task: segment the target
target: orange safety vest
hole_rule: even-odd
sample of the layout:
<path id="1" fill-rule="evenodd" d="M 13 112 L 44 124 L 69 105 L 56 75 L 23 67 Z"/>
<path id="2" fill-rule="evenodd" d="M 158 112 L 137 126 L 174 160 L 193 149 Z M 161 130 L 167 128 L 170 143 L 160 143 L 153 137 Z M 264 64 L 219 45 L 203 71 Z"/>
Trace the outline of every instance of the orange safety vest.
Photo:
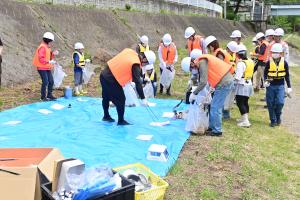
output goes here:
<path id="1" fill-rule="evenodd" d="M 202 50 L 203 53 L 203 47 L 201 45 L 203 39 L 204 38 L 198 35 L 196 35 L 195 34 L 194 39 L 193 41 L 189 40 L 188 39 L 187 44 L 189 55 L 193 49 L 198 49 Z"/>
<path id="2" fill-rule="evenodd" d="M 222 79 L 230 70 L 232 67 L 232 65 L 227 63 L 220 59 L 212 55 L 208 54 L 204 54 L 195 60 L 196 65 L 197 64 L 203 59 L 207 59 L 208 61 L 208 83 L 209 83 L 211 87 L 215 88 L 216 86 Z"/>
<path id="3" fill-rule="evenodd" d="M 162 54 L 162 58 L 165 63 L 166 61 L 166 64 L 174 64 L 175 57 L 176 53 L 176 47 L 174 43 L 173 42 L 168 46 L 164 46 L 162 42 L 160 45 Z"/>
<path id="4" fill-rule="evenodd" d="M 46 64 L 42 64 L 39 59 L 38 52 L 40 49 L 44 47 L 46 50 L 46 55 L 45 57 L 47 62 L 49 62 L 51 59 L 51 54 L 52 56 L 51 50 L 46 43 L 42 42 L 36 50 L 34 56 L 33 60 L 32 62 L 33 66 L 37 67 L 37 69 L 50 69 L 54 66 L 53 65 L 48 63 Z"/>
<path id="5" fill-rule="evenodd" d="M 268 48 L 269 44 L 265 39 L 259 47 L 260 49 L 263 43 L 264 45 L 265 43 L 266 47 L 264 54 L 262 55 L 259 54 L 258 59 L 260 61 L 266 62 L 265 61 L 267 60 L 268 52 Z"/>
<path id="6" fill-rule="evenodd" d="M 129 82 L 132 81 L 132 67 L 134 64 L 138 64 L 141 65 L 141 63 L 137 53 L 133 50 L 128 48 L 126 48 L 110 60 L 107 63 L 112 73 L 119 84 L 123 87 Z"/>
<path id="7" fill-rule="evenodd" d="M 231 74 L 234 74 L 235 70 L 235 62 L 236 61 L 232 62 L 232 56 L 226 51 L 221 48 L 219 48 L 214 51 L 214 56 L 217 56 L 219 52 L 223 53 L 224 57 L 224 60 L 223 61 L 231 65 L 232 66 L 230 70 Z"/>
<path id="8" fill-rule="evenodd" d="M 267 50 L 267 56 L 265 62 L 269 61 L 271 57 L 271 49 L 273 45 L 275 42 L 273 41 L 270 43 L 268 43 Z"/>

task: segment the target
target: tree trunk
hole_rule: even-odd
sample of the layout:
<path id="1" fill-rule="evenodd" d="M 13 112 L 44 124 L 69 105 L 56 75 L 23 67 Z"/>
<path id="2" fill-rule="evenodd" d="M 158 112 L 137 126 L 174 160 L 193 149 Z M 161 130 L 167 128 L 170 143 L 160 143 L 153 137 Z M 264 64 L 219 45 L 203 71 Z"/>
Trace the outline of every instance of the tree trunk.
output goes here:
<path id="1" fill-rule="evenodd" d="M 242 0 L 237 0 L 237 2 L 234 13 L 236 15 L 238 12 L 240 5 L 240 4 Z"/>

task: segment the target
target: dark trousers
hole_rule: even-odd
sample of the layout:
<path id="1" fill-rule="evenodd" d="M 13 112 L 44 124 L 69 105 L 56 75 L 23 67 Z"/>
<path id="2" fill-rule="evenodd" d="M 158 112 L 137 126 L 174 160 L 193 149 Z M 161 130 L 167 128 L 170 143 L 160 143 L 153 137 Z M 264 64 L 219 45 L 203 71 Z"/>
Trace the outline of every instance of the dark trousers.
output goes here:
<path id="1" fill-rule="evenodd" d="M 164 88 L 162 84 L 160 84 L 160 93 L 163 93 L 163 88 Z M 170 94 L 171 84 L 170 85 L 167 89 L 167 94 Z M 160 68 L 160 75 L 161 75 L 163 70 Z"/>
<path id="2" fill-rule="evenodd" d="M 271 123 L 281 123 L 281 118 L 282 110 L 284 105 L 285 91 L 285 86 L 283 85 L 270 85 L 266 90 L 266 98 L 269 114 L 270 119 Z"/>
<path id="3" fill-rule="evenodd" d="M 109 117 L 109 101 L 112 101 L 116 107 L 118 115 L 118 122 L 122 122 L 124 120 L 125 106 L 125 95 L 123 89 L 119 83 L 115 80 L 108 80 L 104 77 L 102 73 L 101 73 L 100 77 L 100 81 L 102 88 L 102 105 L 104 113 L 104 117 Z"/>
<path id="4" fill-rule="evenodd" d="M 248 96 L 244 96 L 236 95 L 236 102 L 238 107 L 241 114 L 242 115 L 248 113 L 249 113 L 249 106 L 248 102 L 249 98 Z"/>
<path id="5" fill-rule="evenodd" d="M 52 92 L 54 83 L 53 78 L 51 71 L 52 70 L 38 70 L 38 72 L 42 80 L 41 93 L 41 99 L 47 98 L 46 97 L 46 89 L 48 86 L 47 97 L 52 97 Z"/>

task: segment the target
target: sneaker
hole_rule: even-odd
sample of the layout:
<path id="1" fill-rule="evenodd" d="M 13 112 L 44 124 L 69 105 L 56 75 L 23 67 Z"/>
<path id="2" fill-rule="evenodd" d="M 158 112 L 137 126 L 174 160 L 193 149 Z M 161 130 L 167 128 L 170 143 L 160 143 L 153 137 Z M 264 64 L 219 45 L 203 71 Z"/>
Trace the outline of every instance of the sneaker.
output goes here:
<path id="1" fill-rule="evenodd" d="M 270 127 L 274 127 L 278 124 L 276 123 L 270 123 L 269 125 Z"/>
<path id="2" fill-rule="evenodd" d="M 276 124 L 276 126 L 280 126 L 281 124 L 281 120 L 278 120 Z"/>
<path id="3" fill-rule="evenodd" d="M 117 125 L 122 126 L 127 125 L 131 125 L 131 124 L 124 120 L 123 121 L 119 121 L 117 124 Z"/>
<path id="4" fill-rule="evenodd" d="M 44 97 L 45 98 L 41 98 L 40 101 L 45 101 L 43 102 L 49 101 L 49 99 Z"/>
<path id="5" fill-rule="evenodd" d="M 56 101 L 54 100 L 58 99 L 53 96 L 50 96 L 46 98 L 50 101 Z"/>
<path id="6" fill-rule="evenodd" d="M 237 119 L 236 120 L 237 123 L 240 123 L 244 120 L 241 118 Z"/>
<path id="7" fill-rule="evenodd" d="M 219 137 L 223 136 L 222 135 L 222 132 L 210 132 L 205 134 L 208 136 Z"/>
<path id="8" fill-rule="evenodd" d="M 104 117 L 103 116 L 102 121 L 111 122 L 115 122 L 115 120 L 109 116 L 110 117 Z"/>
<path id="9" fill-rule="evenodd" d="M 238 122 L 237 126 L 242 127 L 249 128 L 251 125 L 249 121 L 243 121 L 239 123 Z"/>

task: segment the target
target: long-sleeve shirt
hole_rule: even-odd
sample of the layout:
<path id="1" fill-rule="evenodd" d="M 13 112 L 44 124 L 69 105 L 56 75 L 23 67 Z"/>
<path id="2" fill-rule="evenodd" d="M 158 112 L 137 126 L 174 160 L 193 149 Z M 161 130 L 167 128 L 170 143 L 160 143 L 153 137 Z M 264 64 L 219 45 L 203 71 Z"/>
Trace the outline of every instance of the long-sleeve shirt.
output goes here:
<path id="1" fill-rule="evenodd" d="M 46 49 L 45 47 L 41 47 L 38 51 L 38 56 L 40 63 L 44 64 L 48 64 L 49 61 L 46 60 Z M 52 59 L 54 59 L 54 56 L 52 52 L 51 53 L 50 61 Z"/>
<path id="2" fill-rule="evenodd" d="M 153 80 L 151 80 L 152 83 L 156 83 L 157 81 L 157 75 L 155 71 L 154 72 L 154 76 Z M 145 80 L 146 74 L 143 74 L 143 84 L 146 84 L 148 82 L 146 81 Z M 146 73 L 147 73 L 147 72 L 146 71 Z"/>
<path id="3" fill-rule="evenodd" d="M 284 66 L 286 74 L 284 78 L 278 79 L 274 79 L 270 81 L 270 85 L 284 85 L 284 81 L 286 81 L 287 87 L 290 88 L 291 86 L 289 72 L 289 67 L 287 62 L 285 60 L 284 62 Z M 266 64 L 266 65 L 264 73 L 264 79 L 266 80 L 268 78 L 268 74 L 270 66 L 270 62 L 269 60 Z M 273 61 L 277 64 L 275 65 L 278 65 L 279 61 Z"/>
<path id="4" fill-rule="evenodd" d="M 283 45 L 284 58 L 287 63 L 289 63 L 289 48 L 288 44 L 284 41 L 281 41 L 282 47 Z"/>
<path id="5" fill-rule="evenodd" d="M 82 68 L 77 66 L 75 66 L 79 64 L 79 59 L 80 59 L 77 53 L 75 53 L 73 54 L 74 68 L 74 72 L 81 72 L 82 70 Z"/>
<path id="6" fill-rule="evenodd" d="M 162 50 L 161 46 L 159 46 L 158 51 L 158 55 L 161 66 L 162 69 L 162 63 L 164 63 L 164 61 L 162 57 Z M 177 48 L 174 49 L 176 49 L 175 53 L 174 64 L 178 61 L 178 55 Z"/>

